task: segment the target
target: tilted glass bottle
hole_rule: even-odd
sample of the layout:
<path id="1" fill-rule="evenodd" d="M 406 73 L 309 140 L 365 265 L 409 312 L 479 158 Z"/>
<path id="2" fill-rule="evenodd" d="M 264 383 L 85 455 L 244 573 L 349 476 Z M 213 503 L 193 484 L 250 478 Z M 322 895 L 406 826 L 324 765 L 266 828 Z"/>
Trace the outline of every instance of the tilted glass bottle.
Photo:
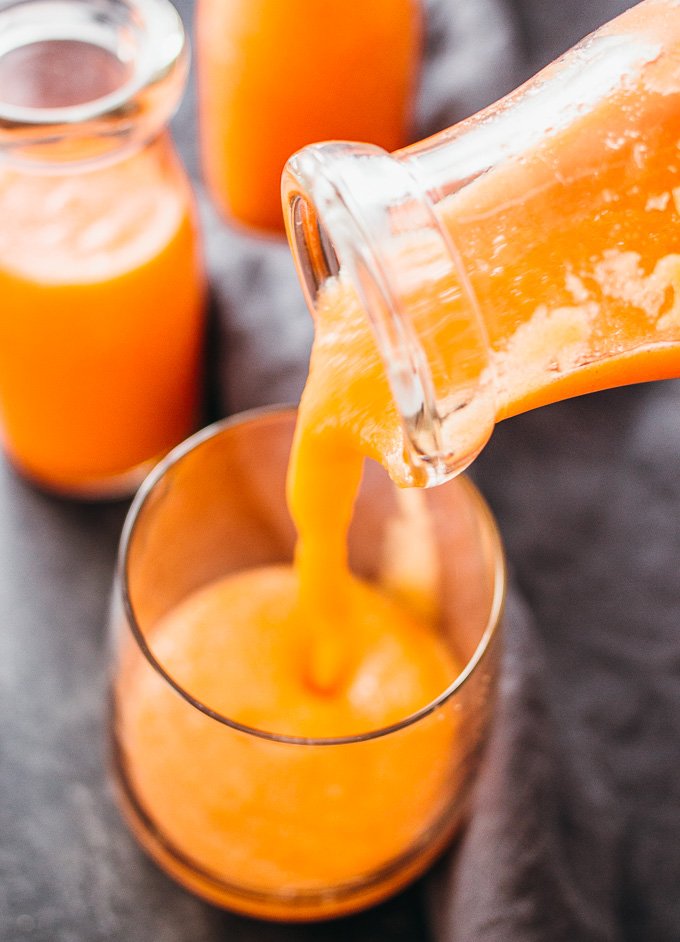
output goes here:
<path id="1" fill-rule="evenodd" d="M 356 291 L 371 323 L 404 429 L 407 455 L 415 479 L 435 484 L 469 464 L 486 442 L 497 420 L 536 406 L 604 387 L 680 375 L 680 4 L 675 0 L 645 0 L 590 36 L 511 95 L 475 116 L 431 138 L 390 155 L 373 146 L 335 142 L 304 148 L 289 161 L 283 180 L 284 211 L 297 267 L 311 310 L 318 308 L 327 286 L 338 278 Z"/>

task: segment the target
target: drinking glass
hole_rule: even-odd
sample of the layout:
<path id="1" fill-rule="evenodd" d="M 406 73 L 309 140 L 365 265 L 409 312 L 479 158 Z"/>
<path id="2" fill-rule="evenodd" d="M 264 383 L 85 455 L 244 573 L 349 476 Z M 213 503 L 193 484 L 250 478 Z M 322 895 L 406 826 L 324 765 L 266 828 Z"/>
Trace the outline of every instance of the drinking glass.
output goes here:
<path id="1" fill-rule="evenodd" d="M 397 489 L 380 466 L 367 462 L 349 535 L 349 558 L 353 572 L 407 607 L 428 606 L 438 636 L 457 667 L 437 696 L 412 715 L 358 734 L 313 739 L 287 731 L 256 728 L 222 713 L 187 685 L 184 654 L 175 650 L 171 658 L 158 626 L 166 615 L 201 588 L 238 571 L 292 562 L 296 534 L 286 507 L 285 480 L 296 412 L 278 408 L 247 413 L 204 429 L 171 452 L 148 477 L 132 505 L 122 537 L 112 605 L 113 661 L 111 730 L 115 784 L 123 813 L 143 848 L 178 882 L 211 902 L 257 917 L 296 921 L 328 918 L 362 908 L 389 896 L 419 874 L 441 853 L 464 818 L 492 714 L 505 586 L 504 558 L 500 538 L 490 511 L 473 485 L 463 476 L 428 491 Z M 186 658 L 203 659 L 210 667 L 220 655 L 193 638 Z M 225 663 L 225 680 L 239 666 Z"/>

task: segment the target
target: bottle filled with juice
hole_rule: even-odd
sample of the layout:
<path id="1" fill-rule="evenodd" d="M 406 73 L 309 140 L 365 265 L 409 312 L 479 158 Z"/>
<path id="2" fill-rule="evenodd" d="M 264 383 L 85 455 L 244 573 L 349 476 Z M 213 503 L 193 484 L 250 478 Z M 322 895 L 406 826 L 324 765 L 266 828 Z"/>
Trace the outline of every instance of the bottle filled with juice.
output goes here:
<path id="1" fill-rule="evenodd" d="M 283 232 L 280 198 L 280 177 L 287 157 L 298 149 L 317 140 L 334 138 L 372 141 L 390 151 L 406 145 L 408 136 L 420 56 L 422 24 L 421 0 L 375 0 L 362 4 L 337 0 L 198 0 L 196 24 L 202 159 L 206 180 L 218 206 L 230 220 L 260 231 Z"/>
<path id="2" fill-rule="evenodd" d="M 101 0 L 95 6 L 79 0 L 8 0 L 0 10 L 0 414 L 5 449 L 19 470 L 48 488 L 76 496 L 105 497 L 132 491 L 149 465 L 193 430 L 199 418 L 200 361 L 203 327 L 203 276 L 190 187 L 165 129 L 184 87 L 188 59 L 181 21 L 168 0 Z"/>
<path id="3" fill-rule="evenodd" d="M 384 462 L 401 483 L 436 484 L 470 463 L 486 442 L 497 420 L 549 402 L 606 387 L 680 375 L 680 4 L 675 0 L 645 0 L 587 38 L 508 97 L 455 127 L 391 155 L 374 146 L 334 142 L 305 148 L 291 159 L 284 175 L 284 211 L 298 272 L 317 323 L 315 381 L 307 385 L 306 414 L 337 414 L 335 422 Z"/>

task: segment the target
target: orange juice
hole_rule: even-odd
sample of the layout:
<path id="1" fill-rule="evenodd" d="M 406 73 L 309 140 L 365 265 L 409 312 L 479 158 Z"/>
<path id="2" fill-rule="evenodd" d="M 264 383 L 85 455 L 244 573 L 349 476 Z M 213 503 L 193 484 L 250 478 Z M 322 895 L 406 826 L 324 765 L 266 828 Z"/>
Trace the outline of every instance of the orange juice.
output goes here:
<path id="1" fill-rule="evenodd" d="M 284 230 L 279 196 L 281 172 L 289 155 L 311 141 L 327 138 L 353 138 L 372 140 L 391 150 L 407 144 L 421 43 L 421 0 L 373 0 L 358 7 L 346 0 L 285 0 L 199 0 L 197 11 L 197 59 L 203 169 L 212 194 L 227 217 L 251 227 L 275 232 Z"/>
<path id="2" fill-rule="evenodd" d="M 37 481 L 61 491 L 89 493 L 160 456 L 194 429 L 199 413 L 199 368 L 202 332 L 203 283 L 190 195 L 185 184 L 177 186 L 175 159 L 166 140 L 109 167 L 70 175 L 43 175 L 0 168 L 0 218 L 11 219 L 11 226 L 0 226 L 0 412 L 5 448 L 19 468 Z"/>
<path id="3" fill-rule="evenodd" d="M 7 453 L 22 472 L 48 488 L 74 495 L 103 498 L 132 491 L 153 462 L 190 433 L 199 421 L 204 285 L 192 196 L 185 174 L 164 128 L 178 102 L 185 79 L 187 59 L 181 20 L 171 4 L 159 0 L 151 6 L 102 0 L 95 10 L 74 0 L 52 3 L 9 0 L 0 11 L 0 31 L 4 38 L 0 58 L 0 430 Z"/>
<path id="4" fill-rule="evenodd" d="M 469 483 L 457 479 L 431 493 L 397 491 L 379 466 L 367 464 L 348 539 L 352 560 L 325 558 L 324 597 L 306 582 L 311 571 L 299 549 L 291 566 L 296 536 L 285 506 L 285 476 L 296 414 L 276 409 L 227 420 L 199 433 L 162 463 L 134 502 L 122 543 L 113 622 L 117 652 L 112 728 L 119 795 L 124 812 L 140 842 L 173 877 L 210 901 L 259 917 L 295 920 L 329 918 L 378 902 L 415 877 L 443 850 L 466 810 L 492 708 L 497 663 L 495 642 L 504 593 L 502 554 L 493 521 Z"/>
<path id="5" fill-rule="evenodd" d="M 507 115 L 518 136 L 528 139 L 519 156 L 501 163 L 437 203 L 437 220 L 461 255 L 462 266 L 444 267 L 429 236 L 400 235 L 398 214 L 394 213 L 395 255 L 375 279 L 393 273 L 408 329 L 418 337 L 435 392 L 445 401 L 449 383 L 479 369 L 477 337 L 467 330 L 469 300 L 460 279 L 463 268 L 483 318 L 489 357 L 486 370 L 494 376 L 496 420 L 563 398 L 614 385 L 680 375 L 680 6 L 672 0 L 648 0 L 600 31 L 580 54 L 600 72 L 599 43 L 623 59 L 623 69 L 604 70 L 604 89 L 588 90 L 585 104 L 554 118 L 554 128 L 538 137 L 522 129 L 522 104 L 547 92 L 557 102 L 560 84 L 580 80 L 580 55 L 548 68 L 538 79 L 480 117 L 470 119 L 470 133 L 489 145 L 488 126 Z M 324 283 L 316 300 L 316 332 L 308 379 L 302 399 L 289 474 L 289 505 L 298 530 L 297 561 L 304 611 L 325 613 L 310 647 L 317 684 L 332 688 L 345 669 L 352 636 L 332 614 L 344 592 L 338 577 L 346 568 L 345 540 L 364 455 L 382 462 L 399 481 L 414 481 L 405 452 L 402 419 L 387 377 L 389 370 L 354 283 L 342 272 Z M 470 407 L 457 431 L 472 460 L 481 443 L 475 409 Z M 437 138 L 403 152 L 404 161 L 432 160 Z M 444 132 L 441 139 L 444 149 L 453 133 Z"/>
<path id="6" fill-rule="evenodd" d="M 326 904 L 315 904 L 317 918 L 357 907 L 356 898 L 347 907 L 333 898 L 333 891 L 374 873 L 422 842 L 422 836 L 437 819 L 449 788 L 450 756 L 456 727 L 450 718 L 424 723 L 378 741 L 354 746 L 288 746 L 218 729 L 205 716 L 196 716 L 159 675 L 139 661 L 124 675 L 118 694 L 121 703 L 120 734 L 130 758 L 131 782 L 137 796 L 169 843 L 223 883 L 246 887 L 272 898 L 249 906 L 237 898 L 226 901 L 259 915 L 277 915 L 275 898 L 290 893 L 329 891 Z M 352 639 L 352 661 L 341 684 L 322 692 L 307 680 L 309 639 L 306 622 L 299 617 L 297 580 L 290 566 L 250 569 L 210 584 L 187 598 L 157 625 L 151 637 L 155 653 L 167 671 L 199 700 L 235 721 L 270 733 L 310 738 L 359 735 L 401 721 L 440 695 L 457 673 L 449 653 L 435 634 L 406 611 L 357 580 L 343 601 L 347 603 L 345 627 Z M 411 875 L 422 869 L 442 845 L 438 839 L 419 851 L 407 872 Z M 382 897 L 405 882 L 401 868 L 379 893 Z"/>
<path id="7" fill-rule="evenodd" d="M 442 218 L 459 248 L 483 312 L 497 378 L 498 419 L 553 401 L 606 387 L 678 375 L 680 368 L 680 254 L 677 247 L 680 218 L 680 13 L 677 4 L 662 1 L 641 4 L 600 30 L 591 44 L 604 54 L 621 43 L 620 55 L 628 60 L 630 75 L 525 153 L 523 160 L 501 168 L 441 204 Z M 579 57 L 556 74 L 554 81 L 578 81 Z M 553 80 L 550 68 L 542 76 L 546 84 Z M 621 39 L 633 36 L 630 52 Z"/>

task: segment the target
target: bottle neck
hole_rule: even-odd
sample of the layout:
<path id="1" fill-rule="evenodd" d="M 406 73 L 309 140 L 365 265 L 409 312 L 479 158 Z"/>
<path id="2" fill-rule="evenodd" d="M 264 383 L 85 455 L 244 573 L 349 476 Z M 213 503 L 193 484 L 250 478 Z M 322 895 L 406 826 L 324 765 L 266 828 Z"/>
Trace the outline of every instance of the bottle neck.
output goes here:
<path id="1" fill-rule="evenodd" d="M 307 147 L 289 161 L 283 177 L 284 212 L 289 239 L 308 305 L 313 314 L 323 303 L 324 290 L 331 279 L 340 278 L 357 295 L 374 333 L 404 430 L 405 459 L 414 481 L 435 485 L 466 467 L 487 442 L 495 422 L 494 384 L 484 322 L 457 248 L 437 213 L 425 187 L 407 162 L 369 145 L 332 143 Z M 433 309 L 437 309 L 439 323 L 451 317 L 465 339 L 465 362 L 443 371 L 438 332 L 430 329 Z"/>
<path id="2" fill-rule="evenodd" d="M 188 54 L 181 20 L 168 0 L 103 0 L 95 5 L 82 0 L 11 0 L 0 9 L 0 161 L 6 165 L 44 172 L 67 172 L 118 159 L 157 136 L 177 107 L 186 79 Z"/>

